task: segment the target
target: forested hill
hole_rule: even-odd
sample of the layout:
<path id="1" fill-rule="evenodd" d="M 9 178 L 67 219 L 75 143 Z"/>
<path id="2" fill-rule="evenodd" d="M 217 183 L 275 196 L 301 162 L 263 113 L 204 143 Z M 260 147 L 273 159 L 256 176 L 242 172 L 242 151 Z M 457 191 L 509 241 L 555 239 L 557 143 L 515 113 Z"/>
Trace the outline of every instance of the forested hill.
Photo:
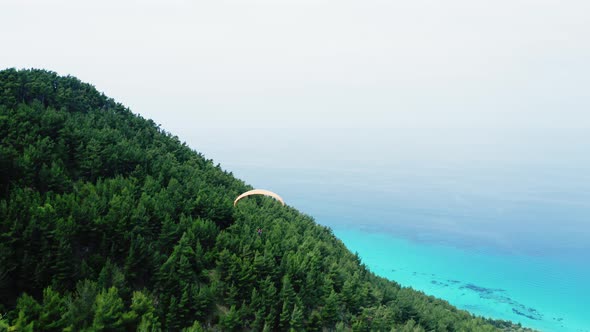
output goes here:
<path id="1" fill-rule="evenodd" d="M 0 331 L 161 331 L 244 331 L 332 331 L 487 331 L 520 329 L 508 323 L 476 318 L 439 300 L 375 276 L 325 227 L 317 225 L 311 218 L 268 198 L 247 198 L 234 209 L 232 202 L 238 194 L 251 188 L 182 143 L 174 136 L 73 77 L 61 77 L 47 70 L 0 70 Z M 257 235 L 256 228 L 264 228 L 263 235 Z"/>

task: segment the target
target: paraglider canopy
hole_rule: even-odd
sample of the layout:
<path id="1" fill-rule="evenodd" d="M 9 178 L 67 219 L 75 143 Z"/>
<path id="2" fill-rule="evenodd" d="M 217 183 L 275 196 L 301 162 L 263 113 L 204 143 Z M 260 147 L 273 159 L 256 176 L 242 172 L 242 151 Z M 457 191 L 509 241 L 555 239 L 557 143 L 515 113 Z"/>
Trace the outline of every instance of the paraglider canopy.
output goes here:
<path id="1" fill-rule="evenodd" d="M 264 195 L 272 197 L 279 201 L 284 206 L 285 204 L 282 198 L 277 194 L 268 190 L 260 189 L 254 189 L 241 194 L 236 198 L 234 202 L 234 206 L 236 206 L 237 202 L 241 199 L 248 196 L 253 195 Z"/>

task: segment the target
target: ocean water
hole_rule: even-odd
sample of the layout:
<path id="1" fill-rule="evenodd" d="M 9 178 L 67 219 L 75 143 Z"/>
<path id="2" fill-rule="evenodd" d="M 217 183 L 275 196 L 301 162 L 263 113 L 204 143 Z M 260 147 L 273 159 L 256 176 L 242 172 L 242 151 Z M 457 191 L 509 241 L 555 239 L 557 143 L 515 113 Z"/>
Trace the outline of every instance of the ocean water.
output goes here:
<path id="1" fill-rule="evenodd" d="M 508 320 L 545 331 L 588 331 L 590 320 L 588 316 L 588 300 L 582 294 L 590 294 L 590 287 L 587 282 L 590 272 L 588 267 L 565 264 L 561 262 L 529 257 L 463 250 L 447 246 L 411 242 L 402 238 L 396 238 L 380 233 L 374 233 L 346 228 L 335 228 L 334 232 L 347 246 L 350 250 L 358 252 L 365 263 L 373 271 L 379 275 L 446 300 L 460 308 L 467 310 L 477 315 Z"/>
<path id="2" fill-rule="evenodd" d="M 417 135 L 372 131 L 369 139 L 343 132 L 309 131 L 305 137 L 288 130 L 279 132 L 266 130 L 240 141 L 238 132 L 235 139 L 224 143 L 210 135 L 195 136 L 195 147 L 253 186 L 272 190 L 280 194 L 288 204 L 311 216 L 319 223 L 330 227 L 351 251 L 357 252 L 365 264 L 376 274 L 442 299 L 477 315 L 508 320 L 544 331 L 590 331 L 590 166 L 588 139 L 585 132 L 560 133 L 543 139 L 549 132 L 520 134 L 517 142 L 509 133 L 488 142 L 470 131 L 454 138 L 444 134 L 439 141 L 420 140 Z"/>

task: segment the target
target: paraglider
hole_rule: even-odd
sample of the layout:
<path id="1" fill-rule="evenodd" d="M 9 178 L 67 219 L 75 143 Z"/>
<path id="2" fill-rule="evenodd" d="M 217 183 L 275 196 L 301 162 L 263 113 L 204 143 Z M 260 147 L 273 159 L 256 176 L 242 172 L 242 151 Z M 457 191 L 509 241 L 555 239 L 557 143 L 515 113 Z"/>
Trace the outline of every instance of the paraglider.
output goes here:
<path id="1" fill-rule="evenodd" d="M 234 202 L 234 206 L 236 206 L 237 202 L 241 199 L 248 196 L 253 195 L 264 195 L 272 197 L 279 201 L 284 206 L 285 204 L 282 198 L 277 194 L 268 190 L 260 189 L 255 189 L 243 193 L 236 198 Z"/>

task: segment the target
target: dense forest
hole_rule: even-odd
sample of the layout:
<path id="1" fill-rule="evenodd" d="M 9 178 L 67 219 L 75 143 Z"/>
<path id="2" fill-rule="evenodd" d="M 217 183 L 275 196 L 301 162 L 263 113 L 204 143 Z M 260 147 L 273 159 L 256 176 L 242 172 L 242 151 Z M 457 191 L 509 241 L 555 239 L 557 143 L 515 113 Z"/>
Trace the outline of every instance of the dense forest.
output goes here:
<path id="1" fill-rule="evenodd" d="M 525 329 L 511 323 L 475 317 L 440 300 L 376 276 L 325 227 L 316 224 L 312 218 L 265 197 L 243 199 L 234 209 L 233 198 L 250 187 L 149 120 L 144 119 L 76 78 L 59 76 L 49 70 L 0 70 L 0 331 L 415 331 L 516 331 Z"/>

